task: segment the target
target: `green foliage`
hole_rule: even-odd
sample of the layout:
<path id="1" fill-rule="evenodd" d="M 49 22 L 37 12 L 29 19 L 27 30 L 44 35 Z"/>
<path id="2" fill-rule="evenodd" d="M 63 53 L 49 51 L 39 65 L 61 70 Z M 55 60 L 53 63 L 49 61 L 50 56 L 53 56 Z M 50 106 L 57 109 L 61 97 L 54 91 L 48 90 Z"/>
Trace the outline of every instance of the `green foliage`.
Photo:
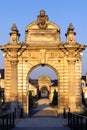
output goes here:
<path id="1" fill-rule="evenodd" d="M 83 90 L 82 92 L 82 103 L 86 108 L 86 99 L 85 101 Z"/>
<path id="2" fill-rule="evenodd" d="M 58 105 L 58 93 L 55 89 L 53 93 L 52 105 Z"/>
<path id="3" fill-rule="evenodd" d="M 33 106 L 34 100 L 33 96 L 31 91 L 29 91 L 29 105 L 32 106 Z"/>

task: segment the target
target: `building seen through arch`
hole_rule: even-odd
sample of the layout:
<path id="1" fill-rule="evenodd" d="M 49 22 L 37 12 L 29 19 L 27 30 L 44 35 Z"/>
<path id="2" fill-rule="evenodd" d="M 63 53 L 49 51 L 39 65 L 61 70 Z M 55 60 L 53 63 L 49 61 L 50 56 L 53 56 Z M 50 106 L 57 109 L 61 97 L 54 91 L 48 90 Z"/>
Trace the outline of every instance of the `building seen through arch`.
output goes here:
<path id="1" fill-rule="evenodd" d="M 53 95 L 53 93 L 55 89 L 58 93 L 58 80 L 55 73 L 52 69 L 53 68 L 49 68 L 46 64 L 44 67 L 38 66 L 39 67 L 35 67 L 35 69 L 33 69 L 29 76 L 29 91 L 32 91 L 33 96 L 37 97 L 36 98 L 36 99 L 41 98 L 48 98 L 51 103 Z M 50 76 L 51 74 L 51 78 Z M 36 91 L 37 89 L 37 93 Z"/>
<path id="2" fill-rule="evenodd" d="M 82 63 L 82 57 L 81 53 L 82 53 L 86 46 L 81 44 L 76 41 L 75 36 L 76 34 L 72 23 L 70 23 L 65 35 L 66 37 L 66 41 L 62 42 L 60 38 L 61 36 L 60 31 L 60 27 L 56 24 L 50 21 L 49 20 L 48 16 L 45 12 L 44 10 L 41 10 L 39 16 L 38 14 L 37 19 L 36 21 L 29 24 L 25 27 L 25 38 L 24 42 L 20 42 L 19 38 L 20 34 L 16 24 L 13 24 L 11 28 L 10 37 L 10 42 L 2 46 L 0 46 L 0 50 L 2 50 L 4 54 L 4 59 L 5 79 L 5 98 L 7 102 L 10 101 L 11 105 L 11 107 L 14 107 L 13 103 L 17 106 L 18 104 L 18 108 L 23 108 L 24 113 L 25 115 L 29 114 L 28 105 L 29 107 L 28 100 L 28 93 L 27 95 L 28 89 L 28 85 L 29 85 L 28 81 L 29 75 L 34 67 L 41 65 L 43 66 L 46 65 L 50 66 L 56 73 L 58 80 L 58 113 L 62 113 L 64 108 L 68 109 L 69 107 L 71 111 L 80 111 L 82 110 L 81 91 L 80 86 L 81 88 L 81 75 L 82 67 L 81 69 Z M 41 91 L 44 92 L 48 86 L 43 85 Z"/>

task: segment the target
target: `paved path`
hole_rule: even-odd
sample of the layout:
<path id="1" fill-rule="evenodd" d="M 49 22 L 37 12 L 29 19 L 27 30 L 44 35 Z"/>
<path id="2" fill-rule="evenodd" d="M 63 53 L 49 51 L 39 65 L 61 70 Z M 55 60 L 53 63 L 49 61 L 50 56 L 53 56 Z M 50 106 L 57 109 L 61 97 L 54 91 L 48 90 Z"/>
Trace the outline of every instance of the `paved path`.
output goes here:
<path id="1" fill-rule="evenodd" d="M 49 100 L 44 99 L 40 100 L 39 100 L 38 104 L 39 104 L 37 108 L 34 110 L 38 112 L 36 113 L 31 117 L 29 118 L 20 119 L 16 120 L 16 128 L 12 129 L 15 130 L 70 130 L 67 126 L 67 119 L 64 119 L 60 117 L 57 117 L 56 114 L 57 114 L 55 109 L 50 108 L 49 104 Z"/>
<path id="2" fill-rule="evenodd" d="M 70 130 L 67 126 L 67 119 L 60 118 L 56 117 L 33 117 L 29 118 L 26 118 L 21 120 L 16 126 L 17 127 L 12 130 Z"/>
<path id="3" fill-rule="evenodd" d="M 54 108 L 50 107 L 49 103 L 49 99 L 42 99 L 38 100 L 37 104 L 38 102 L 38 106 L 35 110 L 34 108 L 34 115 L 32 116 L 45 116 L 49 117 L 53 116 L 57 116 L 57 108 Z"/>

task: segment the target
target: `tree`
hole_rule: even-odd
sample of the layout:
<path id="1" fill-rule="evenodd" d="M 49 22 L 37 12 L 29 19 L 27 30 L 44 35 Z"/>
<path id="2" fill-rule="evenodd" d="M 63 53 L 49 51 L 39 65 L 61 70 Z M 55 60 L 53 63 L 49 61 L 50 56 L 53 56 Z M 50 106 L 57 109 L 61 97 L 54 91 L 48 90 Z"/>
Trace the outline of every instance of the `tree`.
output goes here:
<path id="1" fill-rule="evenodd" d="M 33 96 L 31 91 L 29 91 L 29 106 L 33 106 L 33 102 L 34 102 Z"/>
<path id="2" fill-rule="evenodd" d="M 58 105 L 58 93 L 55 89 L 53 93 L 52 105 Z"/>
<path id="3" fill-rule="evenodd" d="M 82 91 L 82 103 L 86 108 L 86 99 L 85 101 L 83 90 Z"/>

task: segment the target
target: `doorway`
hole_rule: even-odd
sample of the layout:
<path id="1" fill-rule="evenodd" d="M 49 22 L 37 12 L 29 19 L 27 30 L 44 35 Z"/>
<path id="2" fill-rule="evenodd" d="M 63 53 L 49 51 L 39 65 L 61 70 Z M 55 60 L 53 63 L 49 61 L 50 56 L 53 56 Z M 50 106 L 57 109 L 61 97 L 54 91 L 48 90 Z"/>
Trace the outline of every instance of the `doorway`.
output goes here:
<path id="1" fill-rule="evenodd" d="M 41 88 L 41 98 L 48 98 L 49 97 L 49 93 L 46 87 L 45 86 Z"/>

